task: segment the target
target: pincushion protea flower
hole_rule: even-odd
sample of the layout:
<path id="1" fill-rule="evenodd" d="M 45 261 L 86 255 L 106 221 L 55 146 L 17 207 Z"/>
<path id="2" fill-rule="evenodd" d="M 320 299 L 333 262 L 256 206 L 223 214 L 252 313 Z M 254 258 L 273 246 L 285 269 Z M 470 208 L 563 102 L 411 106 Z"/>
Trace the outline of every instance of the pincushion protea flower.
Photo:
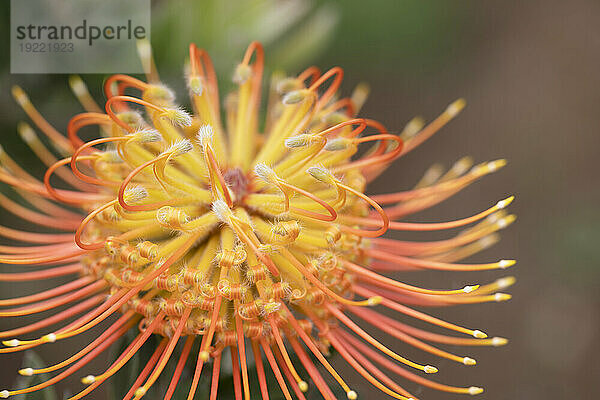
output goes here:
<path id="1" fill-rule="evenodd" d="M 416 383 L 450 393 L 479 394 L 483 388 L 447 386 L 427 379 L 420 373 L 435 373 L 438 368 L 407 359 L 368 334 L 360 325 L 373 325 L 392 337 L 432 354 L 467 365 L 476 364 L 474 359 L 450 353 L 429 343 L 475 346 L 504 344 L 507 340 L 451 323 L 412 308 L 507 300 L 509 295 L 496 292 L 514 282 L 510 276 L 489 284 L 446 290 L 425 289 L 386 277 L 387 272 L 421 269 L 468 271 L 506 268 L 515 262 L 507 260 L 485 264 L 460 264 L 455 262 L 496 242 L 496 232 L 515 219 L 503 211 L 513 197 L 473 216 L 443 223 L 410 223 L 397 220 L 440 202 L 503 165 L 503 160 L 474 165 L 466 158 L 446 172 L 434 166 L 412 190 L 368 197 L 364 188 L 394 161 L 414 149 L 457 115 L 465 103 L 459 99 L 427 126 L 414 119 L 400 135 L 389 133 L 381 123 L 355 116 L 366 97 L 366 89 L 360 85 L 350 98 L 336 98 L 343 73 L 337 66 L 322 74 L 314 66 L 292 78 L 273 77 L 264 126 L 259 120 L 264 48 L 252 42 L 232 78 L 239 88 L 225 100 L 223 125 L 215 73 L 209 55 L 191 44 L 187 79 L 193 112 L 192 116 L 175 104 L 173 93 L 159 82 L 155 69 L 148 74 L 148 83 L 125 75 L 110 76 L 105 85 L 105 113 L 95 104 L 82 81 L 72 77 L 71 87 L 87 111 L 71 119 L 65 138 L 43 119 L 20 88 L 12 90 L 17 101 L 58 152 L 68 157 L 58 160 L 28 124 L 18 126 L 23 139 L 48 167 L 43 182 L 32 177 L 3 151 L 0 179 L 14 188 L 32 207 L 26 207 L 2 195 L 1 205 L 20 218 L 64 233 L 33 233 L 0 226 L 0 235 L 25 242 L 28 246 L 2 246 L 0 263 L 42 266 L 37 271 L 0 274 L 0 281 L 13 282 L 71 276 L 73 281 L 39 293 L 0 301 L 2 317 L 31 315 L 68 304 L 67 308 L 48 318 L 0 334 L 5 339 L 1 353 L 20 351 L 85 333 L 116 313 L 120 316 L 90 344 L 59 363 L 42 369 L 25 368 L 19 371 L 23 376 L 64 370 L 41 385 L 0 392 L 2 398 L 39 390 L 83 369 L 85 365 L 132 329 L 140 333 L 104 372 L 81 379 L 88 386 L 70 399 L 82 399 L 125 365 L 152 334 L 163 338 L 124 399 L 141 399 L 163 371 L 179 341 L 185 341 L 164 399 L 171 399 L 189 357 L 195 365 L 188 398 L 193 399 L 204 365 L 213 360 L 210 397 L 216 400 L 222 356 L 232 357 L 235 399 L 258 398 L 250 394 L 248 358 L 254 358 L 262 399 L 268 399 L 265 368 L 271 369 L 286 399 L 303 398 L 310 380 L 326 400 L 335 398 L 322 373 L 330 374 L 351 400 L 358 395 L 325 357 L 332 348 L 372 385 L 396 399 L 416 398 L 387 375 L 391 372 Z M 387 231 L 438 231 L 470 225 L 474 225 L 450 239 L 424 243 L 380 238 Z M 472 337 L 449 336 L 424 330 L 389 316 L 385 309 Z M 98 126 L 103 137 L 84 143 L 77 133 L 86 126 Z M 42 329 L 50 332 L 29 340 L 11 338 Z M 190 354 L 195 341 L 200 341 L 198 354 Z M 55 188 L 58 178 L 71 189 Z M 371 150 L 356 153 L 363 143 Z M 146 47 L 141 57 L 152 57 Z"/>

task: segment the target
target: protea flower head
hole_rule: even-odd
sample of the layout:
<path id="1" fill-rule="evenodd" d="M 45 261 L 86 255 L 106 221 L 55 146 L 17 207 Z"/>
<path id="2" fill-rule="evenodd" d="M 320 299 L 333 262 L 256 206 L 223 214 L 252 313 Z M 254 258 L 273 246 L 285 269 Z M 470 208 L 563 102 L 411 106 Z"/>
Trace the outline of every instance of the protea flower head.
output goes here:
<path id="1" fill-rule="evenodd" d="M 163 371 L 179 341 L 185 341 L 164 399 L 171 399 L 177 384 L 189 385 L 189 400 L 194 397 L 204 365 L 212 363 L 210 398 L 217 399 L 221 360 L 224 356 L 232 358 L 235 399 L 258 399 L 259 393 L 250 393 L 249 360 L 255 363 L 262 399 L 268 399 L 266 372 L 271 370 L 286 399 L 302 398 L 311 383 L 326 400 L 336 398 L 325 377 L 339 385 L 349 399 L 357 399 L 357 384 L 346 381 L 326 357 L 332 348 L 373 386 L 396 399 L 416 398 L 396 382 L 392 374 L 441 391 L 476 395 L 484 390 L 478 387 L 453 387 L 426 379 L 438 369 L 404 357 L 367 333 L 364 326 L 372 326 L 411 346 L 464 365 L 475 365 L 475 359 L 443 350 L 438 345 L 499 346 L 507 340 L 440 319 L 412 307 L 442 306 L 507 300 L 509 295 L 497 292 L 513 283 L 511 276 L 486 285 L 471 285 L 460 288 L 425 289 L 385 276 L 392 272 L 410 270 L 476 271 L 510 267 L 515 261 L 505 260 L 483 264 L 462 264 L 456 262 L 496 242 L 497 232 L 515 219 L 503 211 L 512 197 L 472 216 L 448 222 L 430 223 L 399 222 L 406 216 L 439 203 L 504 164 L 501 160 L 474 165 L 465 157 L 446 172 L 435 165 L 413 189 L 368 197 L 364 187 L 397 159 L 416 148 L 458 114 L 465 102 L 458 99 L 428 125 L 413 119 L 400 134 L 390 133 L 381 123 L 356 116 L 367 94 L 362 85 L 347 99 L 336 96 L 344 72 L 336 66 L 323 74 L 314 66 L 293 77 L 275 76 L 271 82 L 264 121 L 260 114 L 264 51 L 260 43 L 252 43 L 232 76 L 239 88 L 225 99 L 222 113 L 215 74 L 209 55 L 192 44 L 186 75 L 193 114 L 176 104 L 174 94 L 159 81 L 155 68 L 148 75 L 148 82 L 117 74 L 106 80 L 104 112 L 96 105 L 80 78 L 71 78 L 71 87 L 87 111 L 71 119 L 64 137 L 38 113 L 24 92 L 15 86 L 13 95 L 45 138 L 24 122 L 19 127 L 20 135 L 48 168 L 43 180 L 34 178 L 2 151 L 0 180 L 12 186 L 29 206 L 0 196 L 2 206 L 20 218 L 61 233 L 40 233 L 0 227 L 1 236 L 25 242 L 27 246 L 1 246 L 0 263 L 41 267 L 32 271 L 0 273 L 0 281 L 15 282 L 72 276 L 71 282 L 38 293 L 0 301 L 2 317 L 31 315 L 67 305 L 67 309 L 33 323 L 0 333 L 5 346 L 0 353 L 14 352 L 84 334 L 113 315 L 118 316 L 83 349 L 69 353 L 66 360 L 42 369 L 26 368 L 19 371 L 23 376 L 58 371 L 56 376 L 43 383 L 22 389 L 0 391 L 2 398 L 42 389 L 72 374 L 88 374 L 81 381 L 88 386 L 70 399 L 80 399 L 106 381 L 129 361 L 152 334 L 163 338 L 125 398 L 141 399 Z M 86 365 L 129 331 L 138 332 L 134 340 L 103 372 L 86 371 Z M 383 239 L 386 231 L 438 231 L 470 226 L 450 239 L 424 242 Z M 412 318 L 465 336 L 434 333 L 411 325 Z M 78 133 L 86 126 L 97 126 L 102 137 L 84 143 Z M 192 382 L 179 382 L 185 363 L 193 364 Z M 152 57 L 146 46 L 140 56 Z"/>

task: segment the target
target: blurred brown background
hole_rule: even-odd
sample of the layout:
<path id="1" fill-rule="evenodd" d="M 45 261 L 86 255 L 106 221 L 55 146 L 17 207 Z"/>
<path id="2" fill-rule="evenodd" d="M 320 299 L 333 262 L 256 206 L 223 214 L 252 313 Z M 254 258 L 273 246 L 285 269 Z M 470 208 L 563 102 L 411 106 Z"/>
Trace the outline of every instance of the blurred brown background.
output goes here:
<path id="1" fill-rule="evenodd" d="M 440 310 L 444 318 L 479 328 L 490 334 L 511 338 L 508 347 L 462 351 L 478 360 L 477 367 L 462 367 L 432 359 L 441 370 L 435 378 L 451 384 L 485 386 L 484 399 L 595 399 L 600 397 L 600 260 L 596 246 L 600 239 L 600 187 L 597 175 L 600 138 L 600 2 L 591 0 L 479 1 L 351 1 L 317 1 L 283 11 L 304 13 L 298 21 L 289 21 L 297 29 L 267 42 L 267 60 L 272 54 L 271 67 L 284 66 L 294 73 L 312 62 L 323 68 L 335 65 L 345 67 L 345 93 L 360 81 L 371 83 L 372 95 L 360 114 L 382 121 L 391 130 L 400 130 L 412 116 L 421 115 L 430 121 L 457 97 L 466 97 L 468 104 L 462 115 L 426 144 L 403 159 L 370 188 L 370 194 L 410 187 L 433 162 L 443 162 L 447 167 L 463 155 L 471 155 L 478 161 L 507 157 L 508 166 L 417 218 L 422 221 L 446 220 L 465 216 L 513 193 L 517 199 L 510 209 L 518 215 L 518 222 L 502 233 L 502 242 L 471 259 L 477 261 L 516 258 L 519 264 L 505 273 L 518 277 L 511 302 Z M 239 53 L 227 55 L 233 60 L 241 56 L 241 47 L 255 38 L 244 36 L 261 30 L 242 29 L 255 5 L 248 2 L 232 2 L 231 9 L 197 7 L 184 13 L 187 2 L 179 0 L 169 3 L 155 2 L 153 34 L 159 64 L 168 83 L 178 88 L 187 41 L 228 53 L 218 43 L 230 44 Z M 26 154 L 13 129 L 23 115 L 8 95 L 11 83 L 24 85 L 56 125 L 65 127 L 66 76 L 9 76 L 7 38 L 0 48 L 3 54 L 0 101 L 3 146 L 16 156 Z M 406 280 L 442 287 L 495 280 L 502 272 L 470 274 L 411 273 Z M 194 18 L 204 22 L 204 12 L 234 13 L 220 41 L 187 27 Z M 294 37 L 304 21 L 313 27 L 305 60 L 294 60 L 295 49 L 303 50 Z M 424 399 L 453 399 L 461 396 L 441 394 L 406 382 L 405 387 Z M 19 363 L 18 357 L 3 357 L 2 386 L 9 384 L 16 371 L 9 363 Z M 385 398 L 359 379 L 355 380 L 362 398 Z M 93 90 L 98 90 L 102 77 L 90 77 Z M 414 354 L 401 342 L 392 348 Z M 73 101 L 67 101 L 69 115 L 77 111 Z M 2 298 L 9 297 L 13 289 L 3 289 Z M 5 5 L 3 21 L 9 21 Z M 1 328 L 11 325 L 2 319 Z"/>

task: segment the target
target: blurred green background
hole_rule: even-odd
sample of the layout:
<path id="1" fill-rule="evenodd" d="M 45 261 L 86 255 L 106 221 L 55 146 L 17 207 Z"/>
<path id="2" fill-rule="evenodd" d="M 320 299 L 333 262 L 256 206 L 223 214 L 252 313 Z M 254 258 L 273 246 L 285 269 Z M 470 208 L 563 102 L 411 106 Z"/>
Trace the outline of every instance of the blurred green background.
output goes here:
<path id="1" fill-rule="evenodd" d="M 400 161 L 368 189 L 371 194 L 412 186 L 429 165 L 439 161 L 448 166 L 466 154 L 478 161 L 507 157 L 509 165 L 439 206 L 418 215 L 420 221 L 433 221 L 465 216 L 511 194 L 518 196 L 511 210 L 519 215 L 518 222 L 502 233 L 504 239 L 493 248 L 473 257 L 473 261 L 515 258 L 520 262 L 509 273 L 518 277 L 511 302 L 441 310 L 443 318 L 475 326 L 493 335 L 511 338 L 509 346 L 467 352 L 479 361 L 477 367 L 462 367 L 424 356 L 397 342 L 393 348 L 441 367 L 437 379 L 451 384 L 484 386 L 484 399 L 595 399 L 600 397 L 600 312 L 600 260 L 596 247 L 600 237 L 600 187 L 598 179 L 600 84 L 600 2 L 592 0 L 472 1 L 257 1 L 153 1 L 152 40 L 159 70 L 166 83 L 179 90 L 183 89 L 182 67 L 190 40 L 210 50 L 225 86 L 238 58 L 252 39 L 264 41 L 268 66 L 296 73 L 313 63 L 324 69 L 338 64 L 345 69 L 344 91 L 348 94 L 354 85 L 365 80 L 371 85 L 371 96 L 361 113 L 399 131 L 415 114 L 432 120 L 454 99 L 464 96 L 469 104 L 461 116 L 423 146 Z M 64 75 L 10 75 L 9 70 L 9 9 L 7 0 L 1 2 L 0 124 L 2 146 L 17 159 L 33 160 L 19 140 L 14 126 L 25 116 L 10 97 L 10 86 L 17 83 L 25 88 L 46 117 L 59 128 L 65 128 L 68 118 L 80 110 L 68 91 Z M 465 282 L 487 282 L 503 275 L 498 271 L 475 274 L 410 273 L 406 280 L 449 288 Z M 1 386 L 11 385 L 21 356 L 2 355 Z M 438 393 L 398 379 L 401 384 L 423 399 L 452 399 L 461 397 Z M 349 372 L 362 399 L 386 397 Z M 99 101 L 102 76 L 85 76 Z M 2 298 L 12 297 L 23 289 L 2 286 Z M 56 348 L 39 352 L 47 360 L 65 351 Z M 3 212 L 2 224 L 20 225 Z M 13 323 L 3 318 L 0 325 L 4 330 Z M 32 160 L 31 169 L 39 172 L 42 168 Z M 95 398 L 110 398 L 108 392 L 100 392 Z M 79 387 L 74 379 L 66 383 Z"/>

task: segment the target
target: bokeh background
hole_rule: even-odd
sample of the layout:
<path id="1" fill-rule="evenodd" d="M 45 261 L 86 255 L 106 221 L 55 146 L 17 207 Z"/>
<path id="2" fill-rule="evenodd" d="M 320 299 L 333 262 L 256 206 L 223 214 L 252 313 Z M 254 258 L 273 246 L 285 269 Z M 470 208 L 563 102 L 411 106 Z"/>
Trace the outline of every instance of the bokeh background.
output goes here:
<path id="1" fill-rule="evenodd" d="M 210 50 L 225 84 L 245 46 L 254 38 L 265 42 L 269 70 L 282 67 L 294 74 L 313 63 L 324 69 L 338 64 L 345 68 L 345 93 L 362 80 L 371 84 L 371 96 L 360 114 L 379 120 L 392 130 L 400 130 L 411 117 L 421 115 L 430 121 L 458 96 L 468 99 L 465 112 L 431 140 L 393 166 L 369 191 L 373 193 L 412 186 L 429 166 L 438 161 L 448 166 L 466 154 L 479 161 L 506 157 L 508 166 L 417 218 L 423 221 L 445 220 L 465 216 L 513 193 L 517 198 L 511 209 L 520 217 L 514 225 L 502 232 L 503 241 L 471 259 L 477 261 L 516 258 L 520 262 L 510 271 L 469 274 L 411 273 L 405 280 L 443 287 L 492 280 L 507 273 L 518 277 L 511 302 L 440 310 L 442 316 L 512 340 L 508 346 L 468 352 L 479 361 L 475 368 L 436 361 L 439 380 L 460 385 L 483 385 L 485 399 L 595 399 L 600 397 L 600 259 L 597 246 L 600 239 L 600 186 L 598 176 L 600 133 L 600 2 L 594 0 L 470 1 L 340 1 L 176 1 L 153 1 L 152 41 L 162 77 L 172 87 L 182 89 L 182 67 L 189 40 Z M 2 1 L 0 19 L 0 139 L 5 150 L 41 172 L 17 137 L 15 126 L 25 116 L 9 96 L 11 84 L 23 85 L 47 118 L 59 128 L 64 128 L 70 116 L 79 111 L 67 88 L 67 76 L 17 75 L 9 74 L 9 1 Z M 21 362 L 20 355 L 1 355 L 1 386 L 12 385 Z M 405 384 L 406 388 L 424 399 L 460 398 Z M 355 375 L 361 398 L 386 398 Z M 2 299 L 22 293 L 24 286 L 1 285 Z M 99 93 L 102 76 L 85 76 L 93 92 Z M 65 351 L 56 347 L 38 352 L 47 360 Z M 24 226 L 3 211 L 0 216 L 3 225 Z M 107 390 L 95 395 L 97 399 L 112 398 Z M 78 383 L 74 379 L 59 388 L 61 399 L 64 388 Z M 0 323 L 3 330 L 14 324 L 4 318 Z M 401 342 L 394 347 L 413 355 Z"/>

